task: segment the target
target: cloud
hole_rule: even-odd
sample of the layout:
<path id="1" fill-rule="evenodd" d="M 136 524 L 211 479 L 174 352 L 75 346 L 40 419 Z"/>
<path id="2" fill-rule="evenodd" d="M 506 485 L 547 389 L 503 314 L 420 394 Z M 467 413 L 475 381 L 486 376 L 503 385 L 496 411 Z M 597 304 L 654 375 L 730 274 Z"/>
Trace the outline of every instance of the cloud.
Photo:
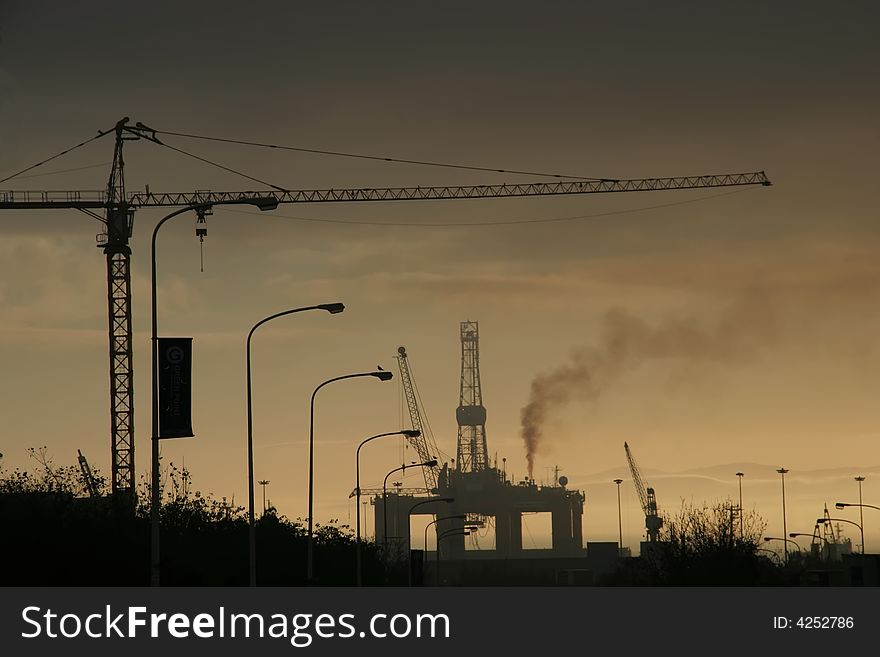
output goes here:
<path id="1" fill-rule="evenodd" d="M 0 244 L 0 326 L 7 328 L 33 326 L 48 328 L 81 328 L 105 325 L 106 321 L 105 263 L 83 245 L 70 243 L 60 238 L 17 236 L 10 236 Z"/>

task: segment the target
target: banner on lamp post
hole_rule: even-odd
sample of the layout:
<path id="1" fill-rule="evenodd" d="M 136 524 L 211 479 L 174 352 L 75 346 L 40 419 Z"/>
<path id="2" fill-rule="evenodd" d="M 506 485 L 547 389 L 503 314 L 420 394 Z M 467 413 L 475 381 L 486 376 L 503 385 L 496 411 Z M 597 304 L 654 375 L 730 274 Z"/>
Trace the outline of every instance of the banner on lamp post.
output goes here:
<path id="1" fill-rule="evenodd" d="M 158 338 L 159 402 L 159 439 L 193 437 L 191 411 L 192 338 Z"/>

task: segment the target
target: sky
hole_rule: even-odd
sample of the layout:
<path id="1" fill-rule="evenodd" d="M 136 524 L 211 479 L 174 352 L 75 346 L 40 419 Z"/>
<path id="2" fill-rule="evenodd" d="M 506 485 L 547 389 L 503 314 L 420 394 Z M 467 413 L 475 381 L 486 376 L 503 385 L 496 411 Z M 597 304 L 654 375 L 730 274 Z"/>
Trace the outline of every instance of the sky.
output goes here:
<path id="1" fill-rule="evenodd" d="M 734 473 L 752 463 L 743 485 L 774 536 L 782 531 L 777 467 L 790 468 L 789 526 L 810 529 L 826 503 L 858 494 L 852 476 L 865 474 L 864 501 L 880 505 L 880 433 L 876 400 L 880 391 L 880 273 L 876 197 L 880 102 L 876 2 L 678 3 L 443 3 L 150 3 L 149 8 L 105 2 L 67 4 L 2 0 L 0 9 L 0 179 L 111 127 L 124 115 L 160 130 L 380 156 L 575 175 L 623 178 L 767 171 L 772 187 L 546 198 L 374 204 L 283 205 L 269 213 L 216 208 L 204 246 L 204 273 L 191 217 L 178 217 L 161 230 L 159 248 L 159 333 L 194 337 L 194 438 L 163 442 L 163 459 L 191 469 L 198 490 L 246 503 L 244 341 L 249 327 L 264 316 L 296 306 L 343 301 L 343 315 L 304 314 L 263 327 L 253 341 L 255 470 L 282 514 L 305 516 L 309 395 L 324 379 L 380 366 L 396 371 L 396 347 L 405 345 L 439 448 L 454 456 L 460 368 L 459 321 L 480 321 L 482 378 L 489 450 L 517 480 L 527 473 L 520 419 L 536 378 L 580 368 L 594 378 L 573 386 L 545 413 L 534 475 L 548 482 L 556 465 L 586 496 L 585 540 L 616 539 L 615 475 L 625 479 L 626 543 L 637 541 L 641 519 L 622 448 L 627 440 L 666 509 L 738 495 Z M 45 445 L 58 464 L 74 463 L 78 448 L 104 473 L 110 472 L 105 262 L 93 239 L 100 224 L 76 211 L 1 211 L 0 222 L 0 409 L 2 466 L 34 468 L 25 449 Z M 285 188 L 312 188 L 527 182 L 535 177 L 366 161 L 168 137 L 167 143 Z M 361 438 L 405 425 L 399 383 L 369 380 L 343 382 L 323 390 L 316 406 L 316 520 L 353 520 L 354 450 Z M 257 183 L 140 140 L 124 146 L 129 191 L 253 190 Z M 137 471 L 147 475 L 149 438 L 149 234 L 163 210 L 143 209 L 136 213 L 132 258 Z M 3 184 L 0 189 L 103 189 L 113 147 L 108 136 Z M 366 485 L 380 484 L 385 472 L 414 456 L 396 438 L 372 445 L 362 464 Z M 880 518 L 868 515 L 866 541 L 880 549 Z"/>

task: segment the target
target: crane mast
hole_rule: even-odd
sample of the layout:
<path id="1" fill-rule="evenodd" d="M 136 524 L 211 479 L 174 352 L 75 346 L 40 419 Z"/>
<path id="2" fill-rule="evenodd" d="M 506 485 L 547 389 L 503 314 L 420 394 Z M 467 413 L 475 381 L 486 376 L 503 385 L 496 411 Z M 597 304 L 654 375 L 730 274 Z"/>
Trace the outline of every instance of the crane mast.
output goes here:
<path id="1" fill-rule="evenodd" d="M 130 246 L 135 209 L 149 207 L 176 207 L 215 203 L 256 197 L 271 198 L 280 203 L 376 202 L 474 199 L 656 191 L 771 184 L 764 172 L 658 178 L 566 180 L 544 183 L 372 188 L 334 188 L 319 190 L 281 190 L 153 193 L 149 191 L 130 193 L 125 188 L 123 149 L 124 141 L 144 139 L 160 144 L 155 131 L 141 123 L 131 124 L 126 116 L 111 131 L 99 132 L 99 136 L 115 132 L 114 155 L 107 187 L 103 190 L 21 191 L 0 191 L 0 209 L 75 209 L 99 220 L 105 229 L 98 237 L 98 245 L 105 253 L 107 270 L 112 470 L 111 485 L 113 493 L 135 497 L 134 398 L 133 384 Z M 458 411 L 459 429 L 457 462 L 459 470 L 476 471 L 488 468 L 485 435 L 485 411 L 480 396 L 476 323 L 462 323 L 462 395 Z"/>
<path id="2" fill-rule="evenodd" d="M 648 541 L 653 543 L 659 541 L 660 530 L 663 525 L 662 519 L 659 515 L 655 495 L 655 490 L 651 487 L 647 486 L 635 461 L 628 444 L 625 442 L 624 446 L 627 459 L 629 466 L 642 508 L 645 514 L 645 523 Z"/>
<path id="3" fill-rule="evenodd" d="M 104 224 L 104 231 L 97 236 L 97 245 L 105 253 L 108 299 L 109 366 L 111 438 L 111 494 L 134 500 L 135 482 L 133 341 L 131 303 L 131 276 L 129 240 L 132 236 L 135 205 L 129 202 L 125 188 L 123 147 L 125 142 L 142 138 L 155 139 L 150 130 L 138 125 L 134 127 L 128 125 L 129 118 L 125 117 L 117 122 L 113 130 L 115 134 L 114 154 L 103 206 L 106 212 L 104 219 L 89 209 L 93 206 L 81 203 L 70 206 L 98 219 Z M 81 192 L 67 192 L 70 196 L 79 199 Z"/>
<path id="4" fill-rule="evenodd" d="M 400 373 L 400 378 L 404 392 L 413 429 L 420 432 L 420 437 L 406 437 L 417 452 L 421 463 L 437 458 L 438 450 L 432 439 L 428 437 L 424 429 L 421 415 L 409 366 L 405 347 L 401 346 L 398 350 L 397 360 Z M 427 493 L 435 492 L 438 487 L 438 467 L 421 467 L 424 474 Z"/>
<path id="5" fill-rule="evenodd" d="M 114 129 L 115 135 L 114 154 L 106 194 L 104 232 L 97 236 L 98 247 L 103 249 L 106 259 L 108 302 L 109 366 L 111 451 L 111 493 L 115 496 L 124 496 L 133 502 L 135 490 L 134 395 L 132 318 L 131 309 L 131 277 L 129 240 L 132 234 L 134 210 L 128 202 L 125 189 L 123 148 L 124 142 L 140 138 L 139 130 L 127 127 L 128 117 L 118 121 Z M 98 216 L 84 208 L 77 208 L 93 216 Z"/>

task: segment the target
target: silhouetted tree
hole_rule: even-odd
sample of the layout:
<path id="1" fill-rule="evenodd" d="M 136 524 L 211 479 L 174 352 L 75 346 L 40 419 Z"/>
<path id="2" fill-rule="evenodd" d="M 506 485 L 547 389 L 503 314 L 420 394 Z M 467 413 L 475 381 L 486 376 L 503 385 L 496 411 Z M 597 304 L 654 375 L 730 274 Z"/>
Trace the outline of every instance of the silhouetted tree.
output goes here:
<path id="1" fill-rule="evenodd" d="M 150 483 L 145 477 L 141 479 L 135 508 L 108 497 L 90 498 L 78 466 L 55 467 L 42 449 L 32 452 L 41 466 L 35 473 L 0 468 L 0 559 L 0 585 L 146 585 L 149 581 L 150 543 Z M 164 585 L 245 586 L 248 582 L 248 526 L 246 510 L 233 502 L 194 490 L 190 472 L 171 463 L 163 470 L 161 482 L 162 581 Z M 259 585 L 292 586 L 305 584 L 306 532 L 302 519 L 291 521 L 272 508 L 256 520 Z M 315 571 L 319 585 L 354 585 L 355 544 L 352 529 L 335 521 L 315 525 Z M 381 584 L 384 580 L 383 565 L 372 542 L 364 545 L 364 571 L 366 584 Z M 106 483 L 99 473 L 94 473 L 102 491 Z"/>
<path id="2" fill-rule="evenodd" d="M 742 532 L 736 505 L 729 501 L 699 506 L 684 504 L 676 515 L 665 518 L 660 542 L 648 545 L 639 559 L 628 560 L 606 580 L 605 584 L 674 586 L 727 585 L 741 586 L 778 584 L 784 582 L 784 574 L 778 566 L 759 552 L 766 523 L 756 511 L 745 512 L 742 519 Z"/>

